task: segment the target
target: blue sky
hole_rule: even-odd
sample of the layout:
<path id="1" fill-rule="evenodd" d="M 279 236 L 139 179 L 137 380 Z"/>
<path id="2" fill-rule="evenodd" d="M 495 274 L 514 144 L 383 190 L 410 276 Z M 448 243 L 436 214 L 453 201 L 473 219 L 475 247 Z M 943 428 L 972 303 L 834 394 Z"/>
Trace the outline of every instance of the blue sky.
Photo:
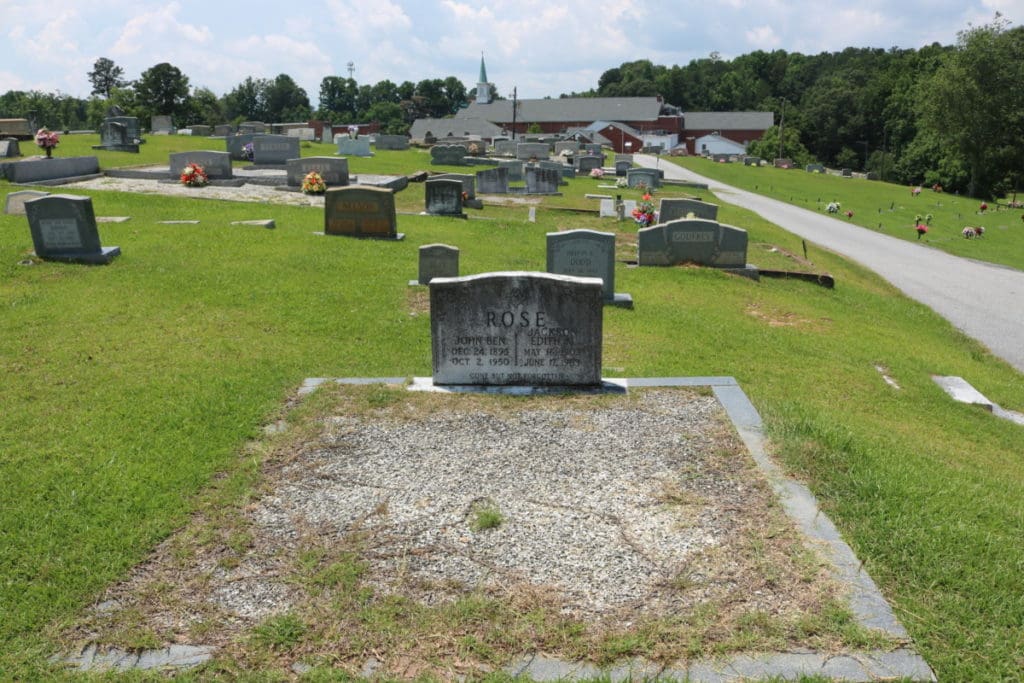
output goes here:
<path id="1" fill-rule="evenodd" d="M 169 62 L 183 71 L 193 87 L 207 87 L 221 96 L 249 76 L 267 79 L 286 72 L 304 88 L 315 108 L 323 76 L 348 76 L 347 63 L 354 63 L 354 78 L 362 84 L 388 79 L 396 83 L 454 76 L 474 88 L 483 52 L 490 81 L 507 97 L 515 85 L 521 98 L 538 97 L 591 89 L 604 71 L 627 61 L 645 58 L 670 67 L 717 52 L 726 59 L 759 49 L 815 54 L 849 47 L 916 48 L 933 43 L 954 44 L 958 30 L 990 22 L 998 11 L 1015 26 L 1024 21 L 1024 0 L 869 0 L 834 2 L 766 0 L 716 0 L 709 2 L 639 0 L 325 0 L 314 2 L 225 2 L 221 0 L 103 0 L 102 4 L 73 0 L 49 0 L 45 3 L 0 0 L 0 34 L 6 57 L 0 61 L 0 94 L 9 90 L 40 90 L 87 97 L 91 88 L 87 75 L 98 57 L 111 58 L 131 80 L 156 63 Z"/>

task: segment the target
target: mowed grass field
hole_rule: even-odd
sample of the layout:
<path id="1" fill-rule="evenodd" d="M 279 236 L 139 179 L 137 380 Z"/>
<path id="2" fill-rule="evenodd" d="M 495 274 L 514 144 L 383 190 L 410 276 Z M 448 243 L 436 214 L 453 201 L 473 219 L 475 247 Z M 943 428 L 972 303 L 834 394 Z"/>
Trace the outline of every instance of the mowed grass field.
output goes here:
<path id="1" fill-rule="evenodd" d="M 429 376 L 430 372 L 429 315 L 407 281 L 415 277 L 418 246 L 438 242 L 459 246 L 462 273 L 545 269 L 545 232 L 579 227 L 617 232 L 622 260 L 634 258 L 635 224 L 598 218 L 586 193 L 617 193 L 581 177 L 537 207 L 537 221 L 530 223 L 527 206 L 487 206 L 466 221 L 413 215 L 423 208 L 423 187 L 414 183 L 397 197 L 402 243 L 322 237 L 322 209 L 201 199 L 111 192 L 90 192 L 98 216 L 131 216 L 130 222 L 100 225 L 102 242 L 122 247 L 123 255 L 105 268 L 25 261 L 33 249 L 25 217 L 0 215 L 0 481 L 0 679 L 31 680 L 54 676 L 46 660 L 58 647 L 52 635 L 184 522 L 212 487 L 224 489 L 224 501 L 243 501 L 258 479 L 259 461 L 250 447 L 306 377 Z M 1024 383 L 1020 375 L 937 316 L 862 269 L 810 244 L 807 264 L 784 255 L 802 253 L 800 240 L 746 211 L 722 205 L 720 219 L 750 231 L 751 262 L 833 274 L 835 290 L 793 280 L 750 280 L 700 268 L 631 268 L 618 263 L 616 290 L 633 294 L 635 310 L 605 309 L 604 375 L 613 377 L 727 375 L 736 377 L 764 417 L 777 459 L 813 488 L 942 680 L 1014 680 L 1024 675 L 1024 440 L 1022 427 L 947 399 L 930 375 L 960 375 L 1005 409 L 1024 410 Z M 856 206 L 855 217 L 891 203 L 886 185 L 753 168 L 774 187 L 776 177 L 796 183 L 793 194 Z M 430 168 L 426 151 L 412 150 L 350 160 L 353 173 L 407 173 Z M 149 138 L 144 156 L 102 152 L 101 166 L 162 163 L 177 144 L 220 149 L 202 138 Z M 966 246 L 1000 244 L 1011 255 L 1024 249 L 1020 231 L 1006 227 Z M 57 154 L 85 153 L 91 136 L 68 136 Z M 274 217 L 277 230 L 229 225 L 230 221 Z M 833 182 L 864 189 L 860 200 L 837 195 Z M 157 221 L 199 217 L 199 225 L 161 225 Z M 302 154 L 330 154 L 332 147 L 312 144 Z M 935 200 L 905 193 L 904 204 Z M 21 188 L 0 182 L 0 198 Z M 274 681 L 287 672 L 267 670 L 260 676 Z M 900 385 L 898 390 L 884 382 L 880 368 Z"/>

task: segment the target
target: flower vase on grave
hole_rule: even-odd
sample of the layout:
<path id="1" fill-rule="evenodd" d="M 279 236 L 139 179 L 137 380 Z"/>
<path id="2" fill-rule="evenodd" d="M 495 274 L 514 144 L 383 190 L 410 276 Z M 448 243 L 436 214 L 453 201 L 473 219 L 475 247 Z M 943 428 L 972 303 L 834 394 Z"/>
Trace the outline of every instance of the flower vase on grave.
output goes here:
<path id="1" fill-rule="evenodd" d="M 46 147 L 45 150 L 46 154 L 46 158 L 52 158 L 52 147 Z"/>

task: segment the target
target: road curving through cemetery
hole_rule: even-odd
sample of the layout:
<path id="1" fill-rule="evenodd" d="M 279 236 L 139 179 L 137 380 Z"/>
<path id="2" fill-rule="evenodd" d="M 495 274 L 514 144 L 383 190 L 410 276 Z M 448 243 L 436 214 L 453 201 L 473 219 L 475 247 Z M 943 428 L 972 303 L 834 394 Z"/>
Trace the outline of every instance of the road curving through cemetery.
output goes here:
<path id="1" fill-rule="evenodd" d="M 752 211 L 792 233 L 853 260 L 872 270 L 912 298 L 930 307 L 966 334 L 980 342 L 1019 371 L 1024 371 L 1024 271 L 955 256 L 930 247 L 884 235 L 822 214 L 730 186 L 649 155 L 634 155 L 634 161 L 641 166 L 663 168 L 666 178 L 703 182 L 723 201 Z"/>

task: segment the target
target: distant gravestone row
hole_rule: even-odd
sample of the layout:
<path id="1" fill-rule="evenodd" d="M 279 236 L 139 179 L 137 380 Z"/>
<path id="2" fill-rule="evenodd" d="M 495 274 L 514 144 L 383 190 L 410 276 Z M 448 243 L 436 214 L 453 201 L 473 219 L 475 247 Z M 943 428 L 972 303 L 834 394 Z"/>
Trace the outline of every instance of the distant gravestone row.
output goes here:
<path id="1" fill-rule="evenodd" d="M 368 137 L 362 137 L 354 138 L 346 136 L 341 136 L 337 138 L 337 154 L 345 156 L 368 157 L 372 156 L 369 139 Z"/>
<path id="2" fill-rule="evenodd" d="M 409 149 L 409 138 L 404 135 L 385 135 L 381 134 L 376 137 L 375 148 L 379 150 L 399 151 Z"/>

